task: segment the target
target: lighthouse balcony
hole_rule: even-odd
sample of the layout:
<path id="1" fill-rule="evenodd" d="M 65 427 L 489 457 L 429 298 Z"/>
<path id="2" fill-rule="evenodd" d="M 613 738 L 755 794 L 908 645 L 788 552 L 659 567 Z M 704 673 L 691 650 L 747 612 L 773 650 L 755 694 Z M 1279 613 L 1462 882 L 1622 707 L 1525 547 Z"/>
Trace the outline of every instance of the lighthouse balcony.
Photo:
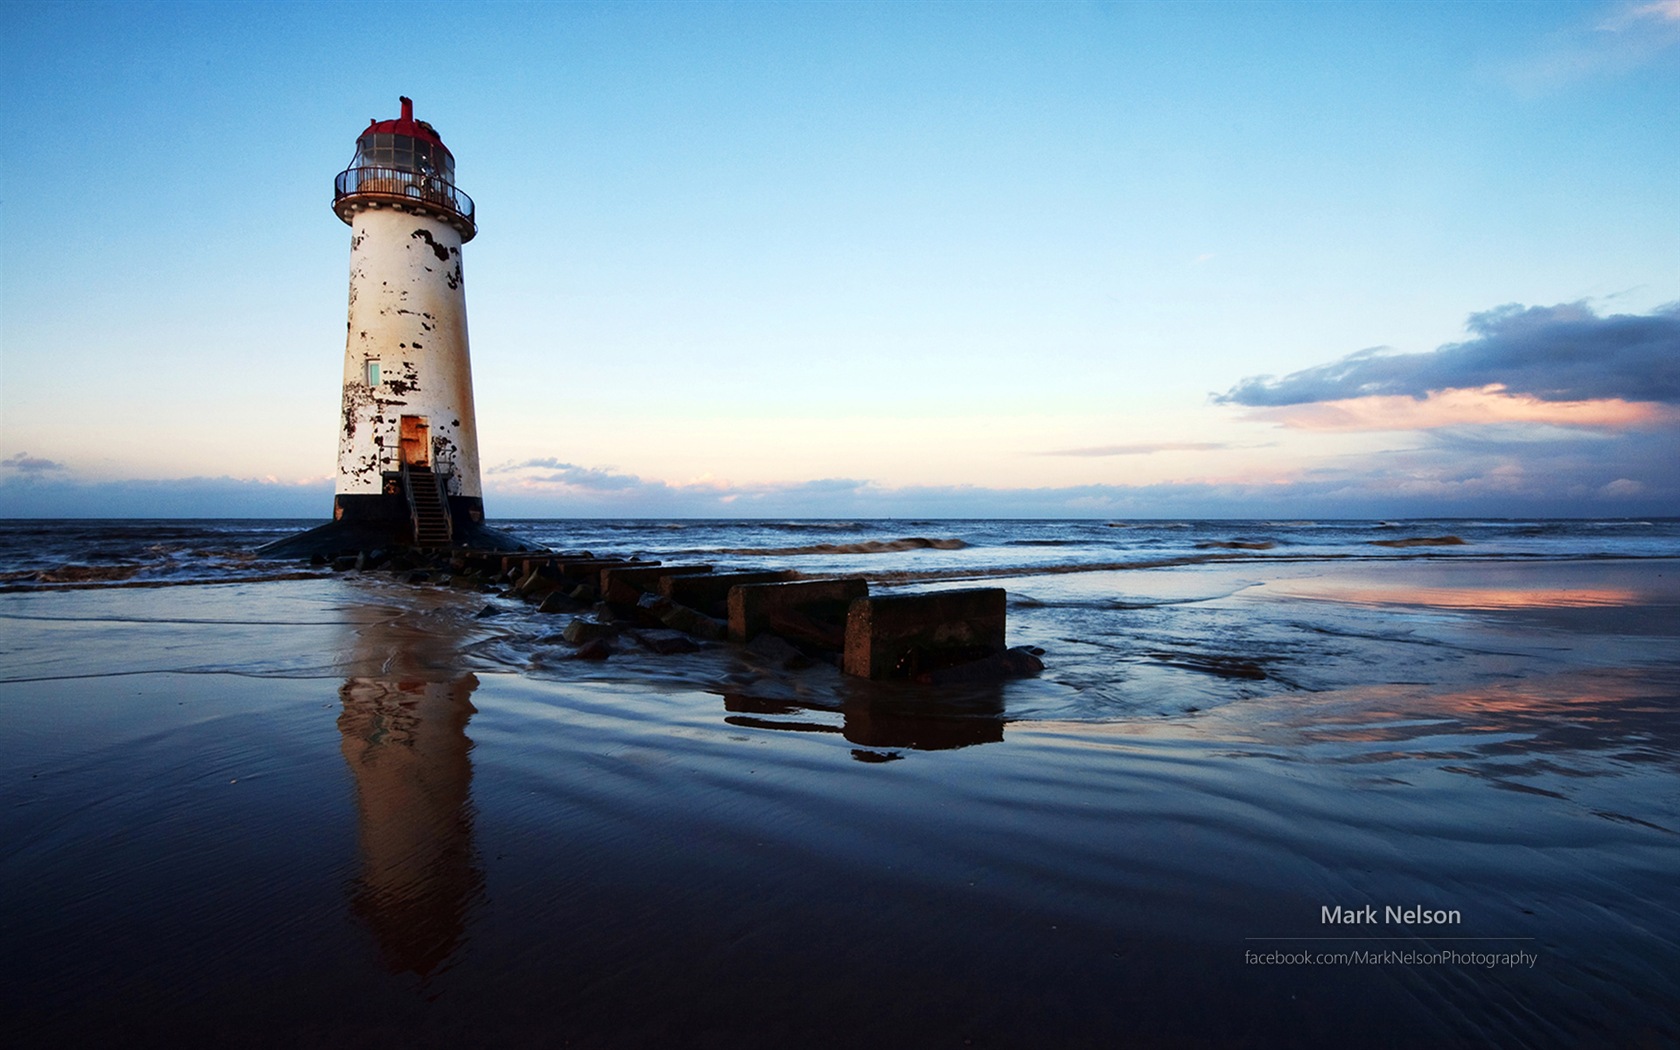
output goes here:
<path id="1" fill-rule="evenodd" d="M 435 214 L 449 222 L 461 233 L 463 241 L 470 240 L 476 233 L 473 202 L 469 196 L 437 175 L 390 167 L 354 167 L 341 172 L 335 180 L 334 210 L 343 221 L 351 223 L 356 212 L 371 206 L 398 207 Z"/>

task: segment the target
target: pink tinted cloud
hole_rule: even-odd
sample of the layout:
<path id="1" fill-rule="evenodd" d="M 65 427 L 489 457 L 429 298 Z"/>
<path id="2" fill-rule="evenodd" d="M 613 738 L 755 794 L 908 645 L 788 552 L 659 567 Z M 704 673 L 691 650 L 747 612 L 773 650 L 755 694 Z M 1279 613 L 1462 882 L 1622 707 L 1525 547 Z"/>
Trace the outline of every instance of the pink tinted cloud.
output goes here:
<path id="1" fill-rule="evenodd" d="M 1613 398 L 1572 401 L 1543 401 L 1532 396 L 1507 394 L 1499 385 L 1475 390 L 1461 389 L 1436 392 L 1422 398 L 1401 395 L 1373 396 L 1259 408 L 1246 413 L 1244 419 L 1272 423 L 1292 429 L 1330 431 L 1417 431 L 1469 425 L 1508 424 L 1535 424 L 1570 428 L 1618 431 L 1643 429 L 1680 423 L 1680 412 L 1675 406 Z"/>

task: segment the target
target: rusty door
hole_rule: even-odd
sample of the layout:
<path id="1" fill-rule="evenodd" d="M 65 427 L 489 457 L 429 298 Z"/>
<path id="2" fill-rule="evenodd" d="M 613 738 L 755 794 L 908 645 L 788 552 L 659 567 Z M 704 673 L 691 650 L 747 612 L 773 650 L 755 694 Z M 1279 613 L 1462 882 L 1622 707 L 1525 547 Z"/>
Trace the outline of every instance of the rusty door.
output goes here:
<path id="1" fill-rule="evenodd" d="M 405 415 L 400 418 L 399 438 L 401 462 L 406 465 L 430 465 L 430 448 L 429 425 L 426 417 Z"/>

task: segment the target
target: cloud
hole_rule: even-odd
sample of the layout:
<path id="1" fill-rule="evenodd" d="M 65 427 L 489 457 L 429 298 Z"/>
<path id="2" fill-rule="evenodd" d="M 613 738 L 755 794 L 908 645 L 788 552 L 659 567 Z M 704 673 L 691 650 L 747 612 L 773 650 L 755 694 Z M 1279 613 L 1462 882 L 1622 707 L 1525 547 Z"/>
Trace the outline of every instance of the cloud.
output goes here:
<path id="1" fill-rule="evenodd" d="M 0 461 L 0 466 L 28 475 L 38 475 L 68 470 L 62 464 L 45 458 L 32 457 L 26 452 L 21 452 Z"/>
<path id="2" fill-rule="evenodd" d="M 852 498 L 861 491 L 875 488 L 871 483 L 853 479 L 831 478 L 788 483 L 738 484 L 708 476 L 683 483 L 670 483 L 604 468 L 587 467 L 547 456 L 488 468 L 486 488 L 523 506 L 543 506 L 548 514 L 609 513 L 661 516 L 754 516 L 761 512 L 753 508 L 768 505 L 778 508 L 761 513 L 785 516 L 787 506 Z"/>
<path id="3" fill-rule="evenodd" d="M 524 485 L 554 486 L 598 492 L 619 492 L 640 488 L 650 484 L 637 477 L 597 468 L 587 468 L 551 457 L 544 457 L 491 467 L 487 472 L 493 474 L 514 475 Z"/>
<path id="4" fill-rule="evenodd" d="M 1680 480 L 1671 466 L 1680 455 L 1680 430 L 1672 428 L 1611 435 L 1509 424 L 1505 426 L 1450 428 L 1427 433 L 1418 446 L 1350 460 L 1328 471 L 1343 478 L 1348 492 L 1387 493 L 1396 500 L 1434 503 L 1444 509 L 1436 513 L 1472 513 L 1513 514 L 1537 513 L 1552 516 L 1591 516 L 1629 512 L 1671 514 L 1667 508 L 1680 505 Z"/>
<path id="5" fill-rule="evenodd" d="M 1544 402 L 1532 397 L 1512 397 L 1493 390 L 1470 391 L 1450 390 L 1419 399 L 1407 396 L 1379 396 L 1255 409 L 1244 416 L 1248 420 L 1275 423 L 1290 429 L 1324 431 L 1418 431 L 1470 425 L 1491 426 L 1524 424 L 1536 427 L 1622 430 L 1680 424 L 1680 407 L 1613 399 L 1572 402 Z"/>
<path id="6" fill-rule="evenodd" d="M 486 507 L 492 517 L 783 518 L 928 519 L 978 517 L 1081 518 L 1365 517 L 1670 515 L 1680 512 L 1680 478 L 1671 467 L 1680 457 L 1680 429 L 1616 434 L 1513 424 L 1446 427 L 1421 433 L 1413 448 L 1335 458 L 1313 468 L 1149 485 L 1097 484 L 1034 488 L 928 484 L 894 487 L 856 478 L 827 478 L 808 481 L 735 483 L 715 478 L 672 484 L 573 464 L 508 465 L 486 475 Z M 590 479 L 612 479 L 599 488 L 567 484 L 565 478 Z"/>
<path id="7" fill-rule="evenodd" d="M 1617 33 L 1643 30 L 1650 31 L 1654 28 L 1659 32 L 1672 27 L 1680 28 L 1680 0 L 1653 0 L 1655 1 L 1622 6 L 1597 26 L 1601 31 Z"/>
<path id="8" fill-rule="evenodd" d="M 1671 465 L 1680 459 L 1680 305 L 1641 315 L 1600 316 L 1582 302 L 1548 307 L 1507 306 L 1473 315 L 1466 324 L 1471 338 L 1421 354 L 1372 348 L 1284 376 L 1246 378 L 1214 401 L 1250 407 L 1247 417 L 1299 430 L 1408 432 L 1407 446 L 1332 459 L 1287 481 L 1287 488 L 1307 503 L 1329 502 L 1355 514 L 1418 514 L 1529 514 L 1563 516 L 1668 512 L 1680 503 L 1680 482 Z"/>
<path id="9" fill-rule="evenodd" d="M 1680 0 L 1656 0 L 1652 2 L 1623 3 L 1615 7 L 1609 15 L 1591 23 L 1579 23 L 1549 35 L 1532 54 L 1512 63 L 1503 71 L 1507 83 L 1518 92 L 1531 95 L 1551 91 L 1593 78 L 1626 74 L 1656 61 L 1662 53 L 1680 43 Z"/>
<path id="10" fill-rule="evenodd" d="M 493 521 L 521 518 L 898 518 L 910 521 L 943 518 L 1382 518 L 1468 516 L 1680 515 L 1680 478 L 1671 467 L 1680 457 L 1680 435 L 1673 431 L 1607 437 L 1563 431 L 1537 436 L 1530 430 L 1493 427 L 1430 431 L 1420 447 L 1340 460 L 1312 469 L 1270 475 L 1134 486 L 1111 484 L 1007 488 L 967 485 L 890 486 L 855 478 L 738 484 L 712 479 L 672 484 L 574 464 L 504 467 L 486 473 L 486 510 Z M 321 522 L 331 514 L 332 479 L 295 483 L 224 477 L 91 482 L 0 474 L 0 515 L 16 518 L 101 517 L 271 518 Z M 556 474 L 576 480 L 608 479 L 596 488 L 539 479 Z"/>
<path id="11" fill-rule="evenodd" d="M 266 479 L 206 477 L 90 481 L 61 476 L 12 474 L 0 477 L 0 516 L 11 518 L 273 518 L 326 520 L 331 514 L 334 483 L 330 478 L 312 479 L 295 483 Z"/>
<path id="12" fill-rule="evenodd" d="M 1097 457 L 1136 455 L 1148 455 L 1161 452 L 1184 451 L 1210 451 L 1226 449 L 1232 446 L 1224 443 L 1172 442 L 1102 446 L 1041 452 L 1035 454 L 1047 456 Z"/>
<path id="13" fill-rule="evenodd" d="M 1332 362 L 1279 377 L 1248 377 L 1214 400 L 1218 403 L 1268 407 L 1335 402 L 1377 397 L 1409 397 L 1421 400 L 1445 391 L 1470 390 L 1554 403 L 1609 400 L 1680 405 L 1680 303 L 1646 315 L 1597 316 L 1584 302 L 1546 307 L 1506 306 L 1470 316 L 1467 326 L 1474 338 L 1426 353 L 1396 353 L 1384 348 L 1364 349 Z"/>

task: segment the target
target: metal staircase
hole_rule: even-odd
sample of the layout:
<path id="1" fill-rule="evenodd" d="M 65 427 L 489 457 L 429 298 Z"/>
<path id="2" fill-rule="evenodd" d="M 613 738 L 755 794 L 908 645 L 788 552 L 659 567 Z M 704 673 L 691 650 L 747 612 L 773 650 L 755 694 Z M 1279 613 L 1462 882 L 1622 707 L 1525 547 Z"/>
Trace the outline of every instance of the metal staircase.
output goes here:
<path id="1" fill-rule="evenodd" d="M 408 464 L 403 467 L 403 479 L 413 522 L 414 545 L 418 547 L 450 547 L 452 538 L 452 524 L 447 501 L 443 495 L 441 480 L 428 465 Z"/>

